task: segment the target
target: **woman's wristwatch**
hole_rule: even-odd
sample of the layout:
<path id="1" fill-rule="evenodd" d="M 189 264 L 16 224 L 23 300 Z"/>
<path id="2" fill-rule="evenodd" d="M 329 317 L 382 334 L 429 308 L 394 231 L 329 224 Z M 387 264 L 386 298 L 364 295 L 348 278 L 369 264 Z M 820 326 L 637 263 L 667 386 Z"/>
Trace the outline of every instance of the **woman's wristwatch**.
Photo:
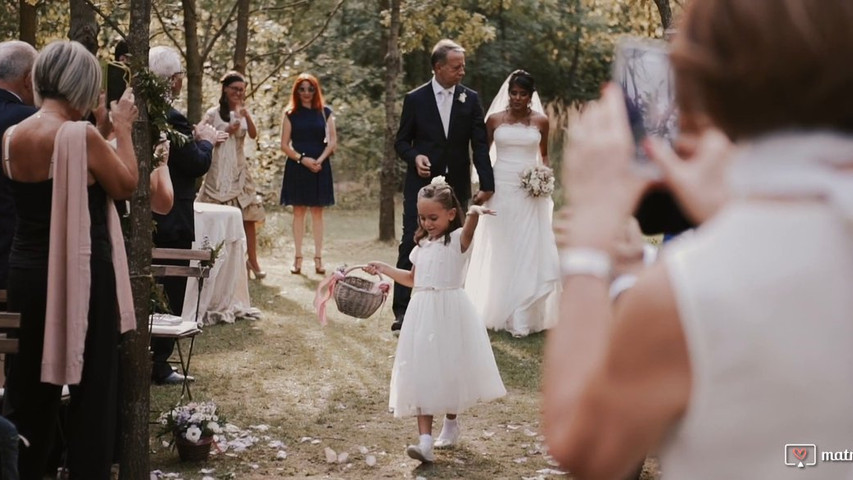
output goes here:
<path id="1" fill-rule="evenodd" d="M 301 161 L 305 155 L 304 153 L 300 153 L 298 158 L 295 159 L 296 162 L 300 164 L 301 164 Z"/>

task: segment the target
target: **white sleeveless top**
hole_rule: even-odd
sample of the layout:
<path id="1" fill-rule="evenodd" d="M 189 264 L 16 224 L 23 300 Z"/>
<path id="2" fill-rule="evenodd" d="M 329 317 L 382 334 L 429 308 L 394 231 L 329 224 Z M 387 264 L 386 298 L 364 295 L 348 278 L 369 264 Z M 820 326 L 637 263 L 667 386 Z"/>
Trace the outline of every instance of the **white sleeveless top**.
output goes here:
<path id="1" fill-rule="evenodd" d="M 661 468 L 664 479 L 840 479 L 853 467 L 853 463 L 821 461 L 821 451 L 853 450 L 853 247 L 853 226 L 828 204 L 808 200 L 781 202 L 738 200 L 689 238 L 674 242 L 664 253 L 690 355 L 693 383 L 686 415 L 671 433 L 661 452 Z M 786 465 L 785 461 L 800 463 L 786 449 L 786 444 L 816 444 L 816 451 L 805 458 L 803 469 Z M 807 466 L 817 454 L 817 466 Z"/>

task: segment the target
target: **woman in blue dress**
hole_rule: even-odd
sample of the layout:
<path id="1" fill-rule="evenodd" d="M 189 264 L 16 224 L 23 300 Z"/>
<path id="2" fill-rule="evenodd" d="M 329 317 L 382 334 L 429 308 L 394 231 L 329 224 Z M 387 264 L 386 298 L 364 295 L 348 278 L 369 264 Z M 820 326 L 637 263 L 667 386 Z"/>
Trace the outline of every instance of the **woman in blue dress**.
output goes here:
<path id="1" fill-rule="evenodd" d="M 302 245 L 305 229 L 305 218 L 307 211 L 311 211 L 315 250 L 315 272 L 319 274 L 326 273 L 322 263 L 323 217 L 324 207 L 334 205 L 333 179 L 330 160 L 336 146 L 336 130 L 331 108 L 325 105 L 318 80 L 312 75 L 305 73 L 298 75 L 293 87 L 290 101 L 282 117 L 281 149 L 287 155 L 280 203 L 293 206 L 293 232 L 295 248 L 295 257 L 291 270 L 292 275 L 301 273 L 302 259 Z"/>

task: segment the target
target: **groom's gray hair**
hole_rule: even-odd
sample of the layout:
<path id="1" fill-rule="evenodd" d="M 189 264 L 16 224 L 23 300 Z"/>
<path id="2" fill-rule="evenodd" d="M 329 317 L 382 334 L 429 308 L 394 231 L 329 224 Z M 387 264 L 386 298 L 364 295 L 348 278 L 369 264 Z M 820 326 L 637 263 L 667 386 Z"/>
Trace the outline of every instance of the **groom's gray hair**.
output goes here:
<path id="1" fill-rule="evenodd" d="M 447 58 L 448 52 L 453 51 L 459 52 L 465 54 L 465 49 L 455 42 L 448 39 L 442 39 L 433 47 L 431 55 L 431 66 L 434 68 L 437 64 L 446 62 Z"/>

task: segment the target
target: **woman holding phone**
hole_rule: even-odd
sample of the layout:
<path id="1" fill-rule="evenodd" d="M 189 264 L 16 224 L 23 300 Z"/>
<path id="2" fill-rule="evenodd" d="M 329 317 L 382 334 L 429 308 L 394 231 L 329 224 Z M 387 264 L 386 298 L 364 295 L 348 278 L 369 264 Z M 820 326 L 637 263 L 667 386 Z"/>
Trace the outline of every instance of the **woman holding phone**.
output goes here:
<path id="1" fill-rule="evenodd" d="M 813 444 L 825 451 L 848 442 L 853 428 L 853 378 L 848 367 L 853 364 L 853 298 L 853 140 L 853 65 L 838 60 L 853 48 L 853 3 L 810 0 L 692 0 L 670 53 L 680 112 L 707 116 L 714 127 L 702 132 L 692 150 L 682 159 L 663 142 L 648 141 L 645 145 L 680 204 L 703 225 L 692 235 L 672 241 L 659 261 L 638 273 L 635 283 L 612 305 L 607 293 L 618 258 L 613 242 L 650 182 L 632 171 L 634 145 L 621 88 L 610 84 L 569 129 L 564 185 L 572 215 L 559 231 L 563 285 L 560 322 L 547 338 L 543 384 L 543 425 L 550 454 L 578 478 L 623 478 L 648 451 L 657 451 L 665 478 L 794 478 L 821 456 Z M 850 468 L 845 462 L 823 462 L 808 472 L 811 479 L 844 479 Z M 722 185 L 730 194 L 713 214 L 701 207 L 717 197 Z M 728 163 L 724 155 L 729 137 L 735 143 Z"/>
<path id="2" fill-rule="evenodd" d="M 258 263 L 257 248 L 256 223 L 264 221 L 265 213 L 261 198 L 257 194 L 244 150 L 245 137 L 257 138 L 257 130 L 252 117 L 245 105 L 244 96 L 247 83 L 241 73 L 232 71 L 225 74 L 221 80 L 222 90 L 218 106 L 214 106 L 206 112 L 203 121 L 220 131 L 228 133 L 228 139 L 215 147 L 210 168 L 206 175 L 197 201 L 235 206 L 242 210 L 244 230 L 246 234 L 248 259 L 246 264 L 249 275 L 262 280 L 266 275 Z"/>

